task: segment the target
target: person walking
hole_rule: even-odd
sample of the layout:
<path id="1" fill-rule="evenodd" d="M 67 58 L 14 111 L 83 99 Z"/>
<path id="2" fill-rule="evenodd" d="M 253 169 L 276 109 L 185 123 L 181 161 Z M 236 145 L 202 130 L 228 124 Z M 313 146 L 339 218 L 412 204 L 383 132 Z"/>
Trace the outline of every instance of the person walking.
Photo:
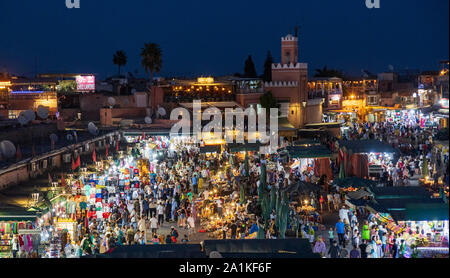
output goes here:
<path id="1" fill-rule="evenodd" d="M 330 246 L 331 246 L 334 240 L 334 231 L 332 227 L 331 226 L 328 232 L 329 236 L 329 238 Z"/>
<path id="2" fill-rule="evenodd" d="M 163 224 L 164 220 L 164 207 L 160 201 L 156 209 L 157 210 L 158 220 L 158 224 L 159 226 Z"/>
<path id="3" fill-rule="evenodd" d="M 339 245 L 342 245 L 343 248 L 345 248 L 345 225 L 341 218 L 336 224 L 335 229 L 338 235 Z"/>
<path id="4" fill-rule="evenodd" d="M 330 258 L 339 258 L 340 256 L 341 250 L 336 241 L 333 241 L 333 244 L 331 245 L 329 250 L 328 253 L 330 256 Z"/>
<path id="5" fill-rule="evenodd" d="M 321 257 L 325 257 L 326 251 L 326 247 L 324 242 L 321 236 L 319 236 L 315 244 L 313 249 L 313 253 L 317 253 L 321 255 Z"/>
<path id="6" fill-rule="evenodd" d="M 155 215 L 153 215 L 153 216 L 150 220 L 150 227 L 152 234 L 152 235 L 156 235 L 157 234 L 158 226 L 159 228 L 158 223 L 158 221 Z"/>
<path id="7" fill-rule="evenodd" d="M 360 258 L 361 256 L 360 250 L 359 250 L 357 245 L 353 245 L 353 249 L 350 252 L 350 258 Z"/>
<path id="8" fill-rule="evenodd" d="M 361 244 L 359 245 L 360 253 L 361 258 L 367 258 L 368 256 L 367 251 L 366 253 L 367 249 L 367 244 L 366 240 L 363 240 Z"/>
<path id="9" fill-rule="evenodd" d="M 333 211 L 334 204 L 333 199 L 334 201 L 333 197 L 334 196 L 330 193 L 327 194 L 327 199 L 328 211 L 331 212 Z"/>
<path id="10" fill-rule="evenodd" d="M 362 231 L 362 239 L 368 241 L 370 240 L 370 232 L 369 228 L 368 221 L 366 220 L 363 226 Z"/>

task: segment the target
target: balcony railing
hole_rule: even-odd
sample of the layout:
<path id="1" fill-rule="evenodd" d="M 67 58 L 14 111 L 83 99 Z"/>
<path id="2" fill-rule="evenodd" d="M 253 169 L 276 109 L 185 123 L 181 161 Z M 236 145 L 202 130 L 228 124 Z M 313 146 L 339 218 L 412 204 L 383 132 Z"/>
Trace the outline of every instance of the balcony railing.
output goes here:
<path id="1" fill-rule="evenodd" d="M 264 88 L 238 88 L 236 92 L 238 94 L 245 94 L 260 93 L 264 93 Z"/>

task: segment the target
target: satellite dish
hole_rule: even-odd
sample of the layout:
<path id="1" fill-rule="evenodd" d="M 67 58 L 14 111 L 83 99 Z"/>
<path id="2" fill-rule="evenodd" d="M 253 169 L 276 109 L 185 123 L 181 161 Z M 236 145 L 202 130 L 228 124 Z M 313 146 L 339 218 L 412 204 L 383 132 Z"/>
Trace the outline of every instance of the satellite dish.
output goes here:
<path id="1" fill-rule="evenodd" d="M 38 116 L 42 119 L 46 119 L 48 116 L 48 108 L 47 108 L 43 106 L 39 106 L 37 110 L 37 112 Z"/>
<path id="2" fill-rule="evenodd" d="M 52 141 L 56 143 L 58 140 L 58 136 L 56 134 L 52 133 L 50 136 L 50 138 Z"/>
<path id="3" fill-rule="evenodd" d="M 25 125 L 30 121 L 26 116 L 24 111 L 20 112 L 20 113 L 17 119 L 18 121 L 21 125 Z"/>
<path id="4" fill-rule="evenodd" d="M 34 111 L 32 110 L 26 110 L 25 113 L 25 117 L 30 121 L 32 121 L 36 119 L 36 115 Z"/>
<path id="5" fill-rule="evenodd" d="M 220 252 L 216 251 L 212 251 L 211 253 L 210 251 L 209 258 L 223 258 L 223 257 Z"/>
<path id="6" fill-rule="evenodd" d="M 116 103 L 116 101 L 114 97 L 109 97 L 108 99 L 108 103 L 110 106 L 114 106 Z"/>
<path id="7" fill-rule="evenodd" d="M 91 122 L 90 122 L 88 126 L 88 131 L 93 135 L 98 135 L 99 133 L 99 131 L 97 127 Z"/>
<path id="8" fill-rule="evenodd" d="M 67 134 L 66 138 L 68 141 L 72 141 L 73 139 L 73 135 L 69 134 Z"/>
<path id="9" fill-rule="evenodd" d="M 394 69 L 393 65 L 389 65 L 388 67 L 390 71 L 393 71 Z"/>
<path id="10" fill-rule="evenodd" d="M 0 143 L 0 152 L 4 157 L 9 158 L 14 157 L 16 153 L 16 149 L 14 145 L 11 141 L 5 140 L 1 142 Z"/>
<path id="11" fill-rule="evenodd" d="M 164 116 L 166 115 L 166 111 L 163 107 L 159 107 L 158 110 L 159 115 Z"/>
<path id="12" fill-rule="evenodd" d="M 145 119 L 144 119 L 146 124 L 151 124 L 152 122 L 152 121 L 151 117 L 147 117 L 149 116 L 145 117 Z"/>

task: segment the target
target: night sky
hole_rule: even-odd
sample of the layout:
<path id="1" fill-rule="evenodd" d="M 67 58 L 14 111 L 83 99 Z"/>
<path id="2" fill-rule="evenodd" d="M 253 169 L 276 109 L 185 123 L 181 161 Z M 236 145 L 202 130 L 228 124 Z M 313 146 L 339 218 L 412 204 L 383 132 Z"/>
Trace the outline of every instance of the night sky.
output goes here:
<path id="1" fill-rule="evenodd" d="M 244 60 L 251 53 L 257 70 L 260 75 L 267 51 L 271 50 L 276 62 L 280 61 L 280 38 L 293 30 L 295 25 L 300 25 L 299 60 L 309 64 L 310 74 L 314 74 L 314 69 L 325 66 L 340 69 L 349 74 L 359 75 L 362 68 L 375 72 L 386 71 L 391 63 L 395 70 L 408 69 L 432 70 L 439 69 L 439 60 L 448 59 L 449 39 L 449 0 L 381 0 L 381 9 L 366 9 L 365 0 L 293 0 L 260 0 L 256 1 L 242 0 L 214 1 L 194 0 L 190 1 L 166 0 L 81 0 L 81 9 L 66 9 L 65 0 L 0 0 L 0 71 L 4 66 L 8 72 L 32 76 L 35 72 L 37 56 L 37 72 L 48 72 L 96 73 L 102 78 L 117 73 L 117 68 L 112 62 L 112 55 L 117 50 L 125 50 L 129 60 L 122 72 L 137 70 L 139 76 L 145 75 L 140 63 L 140 50 L 145 42 L 157 42 L 163 50 L 163 71 L 158 75 L 223 75 L 243 71 Z"/>

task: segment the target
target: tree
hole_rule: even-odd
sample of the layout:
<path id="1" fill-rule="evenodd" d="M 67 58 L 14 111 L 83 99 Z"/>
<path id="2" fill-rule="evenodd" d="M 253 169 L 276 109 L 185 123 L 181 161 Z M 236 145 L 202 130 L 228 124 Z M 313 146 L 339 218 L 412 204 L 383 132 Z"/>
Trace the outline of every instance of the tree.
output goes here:
<path id="1" fill-rule="evenodd" d="M 120 75 L 120 68 L 125 65 L 126 65 L 127 61 L 127 57 L 124 51 L 120 50 L 113 55 L 113 63 L 118 66 L 118 75 Z"/>
<path id="2" fill-rule="evenodd" d="M 344 75 L 341 70 L 332 69 L 328 69 L 326 65 L 322 68 L 324 69 L 316 69 L 316 75 L 315 73 L 314 77 L 333 77 L 344 78 Z"/>
<path id="3" fill-rule="evenodd" d="M 263 80 L 266 82 L 270 82 L 272 79 L 272 69 L 273 59 L 271 55 L 270 51 L 268 51 L 265 63 L 264 62 L 264 67 Z"/>
<path id="4" fill-rule="evenodd" d="M 279 105 L 277 101 L 273 96 L 271 91 L 267 91 L 260 97 L 260 101 L 261 107 L 267 109 L 265 110 L 269 110 L 271 108 L 279 108 Z"/>
<path id="5" fill-rule="evenodd" d="M 253 63 L 251 55 L 250 54 L 245 62 L 244 71 L 244 77 L 251 78 L 255 78 L 257 77 L 257 73 L 256 72 L 254 63 Z"/>
<path id="6" fill-rule="evenodd" d="M 76 91 L 77 87 L 76 81 L 74 80 L 60 80 L 57 87 L 57 91 L 60 93 L 67 93 Z"/>
<path id="7" fill-rule="evenodd" d="M 161 49 L 158 44 L 154 43 L 146 43 L 142 49 L 141 54 L 142 62 L 141 60 L 142 65 L 145 70 L 147 74 L 150 74 L 150 77 L 151 87 L 153 83 L 153 73 L 157 72 L 161 72 L 160 71 L 162 67 L 162 53 Z"/>

